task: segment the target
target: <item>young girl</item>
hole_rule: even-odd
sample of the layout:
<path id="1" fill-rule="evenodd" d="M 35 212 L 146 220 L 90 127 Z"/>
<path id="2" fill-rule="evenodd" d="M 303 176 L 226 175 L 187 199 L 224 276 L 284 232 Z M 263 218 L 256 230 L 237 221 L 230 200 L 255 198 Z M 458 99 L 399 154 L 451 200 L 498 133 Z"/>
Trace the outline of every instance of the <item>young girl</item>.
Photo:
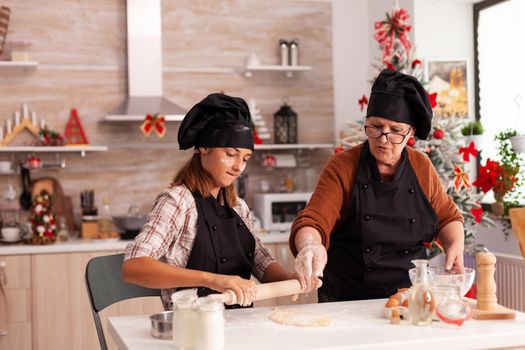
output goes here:
<path id="1" fill-rule="evenodd" d="M 194 147 L 194 155 L 177 173 L 171 185 L 157 196 L 147 222 L 133 242 L 126 247 L 123 269 L 124 281 L 152 288 L 162 288 L 162 298 L 165 308 L 169 307 L 171 294 L 179 287 L 198 287 L 198 295 L 202 296 L 230 289 L 234 291 L 241 306 L 250 306 L 255 295 L 255 283 L 249 279 L 252 274 L 262 283 L 298 278 L 302 286 L 307 285 L 302 277 L 286 270 L 275 260 L 254 234 L 250 212 L 245 202 L 237 196 L 233 183 L 244 169 L 253 152 L 254 144 L 248 106 L 243 99 L 222 94 L 210 94 L 188 112 L 181 124 L 178 135 L 179 148 L 183 150 Z"/>

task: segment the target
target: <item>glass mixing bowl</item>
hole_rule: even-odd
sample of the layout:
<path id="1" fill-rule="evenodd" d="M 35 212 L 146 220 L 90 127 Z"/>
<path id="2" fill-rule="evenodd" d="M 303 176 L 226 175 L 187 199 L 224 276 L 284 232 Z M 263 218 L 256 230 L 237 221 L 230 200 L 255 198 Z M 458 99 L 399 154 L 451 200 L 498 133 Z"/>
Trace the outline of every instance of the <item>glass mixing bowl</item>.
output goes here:
<path id="1" fill-rule="evenodd" d="M 464 296 L 471 288 L 475 278 L 475 270 L 471 268 L 465 268 L 465 273 L 455 273 L 451 271 L 447 271 L 444 267 L 440 266 L 441 267 L 429 267 L 427 271 L 428 271 L 429 279 L 433 286 L 445 286 L 447 285 L 458 286 L 460 290 L 461 296 Z M 412 285 L 415 281 L 416 273 L 415 268 L 409 269 L 409 275 Z"/>

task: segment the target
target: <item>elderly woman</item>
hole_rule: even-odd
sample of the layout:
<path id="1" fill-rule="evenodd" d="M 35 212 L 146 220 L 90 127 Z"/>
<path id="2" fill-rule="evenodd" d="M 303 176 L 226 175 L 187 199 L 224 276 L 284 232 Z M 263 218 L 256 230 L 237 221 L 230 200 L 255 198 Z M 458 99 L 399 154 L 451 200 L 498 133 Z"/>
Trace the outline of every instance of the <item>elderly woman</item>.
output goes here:
<path id="1" fill-rule="evenodd" d="M 297 272 L 304 275 L 311 284 L 316 284 L 315 276 L 324 276 L 322 287 L 318 290 L 319 302 L 382 298 L 392 295 L 398 288 L 410 286 L 407 270 L 412 267 L 411 260 L 428 258 L 424 244 L 438 237 L 446 250 L 446 269 L 462 269 L 464 244 L 463 219 L 456 206 L 444 189 L 432 164 L 426 155 L 406 146 L 409 139 L 414 135 L 420 139 L 426 139 L 431 128 L 432 111 L 426 91 L 414 77 L 389 70 L 383 70 L 373 84 L 364 128 L 368 140 L 361 145 L 335 155 L 327 163 L 309 203 L 294 221 L 290 238 L 290 246 L 296 257 L 295 263 Z"/>

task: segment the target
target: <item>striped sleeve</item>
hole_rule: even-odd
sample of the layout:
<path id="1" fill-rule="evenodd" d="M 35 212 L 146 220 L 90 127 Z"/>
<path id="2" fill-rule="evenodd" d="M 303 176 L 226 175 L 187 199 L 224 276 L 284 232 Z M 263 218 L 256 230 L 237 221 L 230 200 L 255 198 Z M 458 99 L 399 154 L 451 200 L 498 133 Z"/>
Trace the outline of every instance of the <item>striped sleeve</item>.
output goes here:
<path id="1" fill-rule="evenodd" d="M 193 197 L 187 195 L 184 188 L 181 187 L 175 190 L 167 190 L 162 192 L 158 195 L 148 216 L 148 220 L 134 240 L 126 247 L 125 254 L 125 260 L 138 257 L 150 257 L 160 260 L 168 255 L 173 244 L 191 249 L 191 245 L 193 244 L 195 220 L 192 215 L 187 215 L 192 203 Z M 186 256 L 182 256 L 178 258 L 172 257 L 174 261 L 179 261 L 184 264 L 187 259 Z M 187 251 L 178 250 L 177 253 L 187 255 Z"/>

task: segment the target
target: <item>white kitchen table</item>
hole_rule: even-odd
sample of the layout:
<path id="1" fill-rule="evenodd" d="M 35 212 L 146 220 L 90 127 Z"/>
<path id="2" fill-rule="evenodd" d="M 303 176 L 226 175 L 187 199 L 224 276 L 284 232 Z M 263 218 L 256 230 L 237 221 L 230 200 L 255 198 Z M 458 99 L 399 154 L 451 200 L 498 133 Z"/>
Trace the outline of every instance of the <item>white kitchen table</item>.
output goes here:
<path id="1" fill-rule="evenodd" d="M 335 321 L 331 326 L 315 328 L 296 327 L 277 324 L 268 319 L 274 307 L 229 310 L 225 311 L 226 326 L 225 331 L 225 349 L 253 350 L 310 349 L 428 349 L 450 350 L 455 349 L 484 349 L 517 346 L 525 346 L 525 313 L 518 313 L 516 320 L 479 321 L 470 319 L 460 327 L 435 321 L 431 326 L 414 326 L 407 321 L 402 320 L 400 325 L 391 325 L 382 313 L 385 299 L 317 304 L 308 304 L 278 307 L 282 309 L 301 309 L 329 316 Z M 138 316 L 109 317 L 109 332 L 120 349 L 138 350 L 153 349 L 173 349 L 171 340 L 157 340 L 150 336 L 150 321 L 147 314 Z"/>

